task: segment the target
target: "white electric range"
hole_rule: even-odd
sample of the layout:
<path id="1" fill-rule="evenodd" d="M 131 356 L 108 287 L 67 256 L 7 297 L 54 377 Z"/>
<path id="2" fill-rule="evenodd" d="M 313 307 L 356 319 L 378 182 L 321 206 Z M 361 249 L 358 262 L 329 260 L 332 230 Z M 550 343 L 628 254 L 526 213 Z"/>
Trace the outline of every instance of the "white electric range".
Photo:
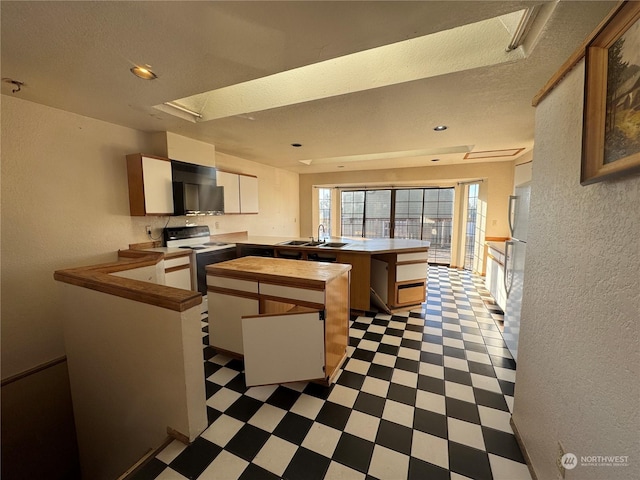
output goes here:
<path id="1" fill-rule="evenodd" d="M 205 269 L 206 265 L 236 258 L 236 245 L 230 243 L 211 241 L 209 227 L 205 225 L 197 225 L 195 226 L 166 227 L 163 232 L 165 246 L 171 248 L 178 248 L 191 249 L 192 284 L 197 286 L 197 289 L 205 298 L 207 294 L 206 273 Z"/>

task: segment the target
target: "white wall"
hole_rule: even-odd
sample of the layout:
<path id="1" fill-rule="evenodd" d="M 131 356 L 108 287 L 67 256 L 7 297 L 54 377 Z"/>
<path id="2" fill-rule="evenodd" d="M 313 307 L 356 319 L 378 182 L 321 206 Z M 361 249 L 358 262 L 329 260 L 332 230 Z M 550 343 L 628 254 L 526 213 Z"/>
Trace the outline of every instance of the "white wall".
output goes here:
<path id="1" fill-rule="evenodd" d="M 636 176 L 587 186 L 579 186 L 584 75 L 584 62 L 580 62 L 537 108 L 529 236 L 525 269 L 524 293 L 513 419 L 523 439 L 539 479 L 558 479 L 556 463 L 558 441 L 581 462 L 581 456 L 604 455 L 629 455 L 629 467 L 579 467 L 567 471 L 566 479 L 640 479 L 640 380 L 640 289 L 639 282 L 640 262 L 640 177 Z"/>

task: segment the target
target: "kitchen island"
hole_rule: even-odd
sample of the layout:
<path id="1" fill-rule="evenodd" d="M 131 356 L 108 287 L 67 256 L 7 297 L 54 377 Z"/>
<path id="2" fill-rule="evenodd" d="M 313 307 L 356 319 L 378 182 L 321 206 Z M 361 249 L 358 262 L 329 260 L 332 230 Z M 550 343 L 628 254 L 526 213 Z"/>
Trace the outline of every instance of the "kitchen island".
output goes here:
<path id="1" fill-rule="evenodd" d="M 345 358 L 348 339 L 350 265 L 300 261 L 288 259 L 248 256 L 207 266 L 209 325 L 209 343 L 217 350 L 244 357 L 246 386 L 314 380 L 330 384 Z"/>
<path id="2" fill-rule="evenodd" d="M 372 309 L 372 288 L 378 297 L 390 309 L 404 308 L 424 302 L 426 293 L 427 257 L 430 242 L 410 239 L 373 239 L 345 237 L 331 237 L 322 242 L 301 238 L 262 236 L 248 236 L 245 231 L 237 234 L 212 235 L 212 240 L 222 238 L 226 241 L 235 244 L 239 257 L 248 255 L 347 264 L 352 266 L 351 276 L 350 299 L 351 309 L 358 311 L 368 311 Z"/>

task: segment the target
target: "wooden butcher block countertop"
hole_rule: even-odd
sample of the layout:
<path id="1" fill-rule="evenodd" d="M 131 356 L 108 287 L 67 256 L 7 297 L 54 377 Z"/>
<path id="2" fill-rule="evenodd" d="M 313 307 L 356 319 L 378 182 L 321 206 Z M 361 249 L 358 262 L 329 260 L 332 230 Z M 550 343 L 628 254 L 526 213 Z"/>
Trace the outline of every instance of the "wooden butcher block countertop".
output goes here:
<path id="1" fill-rule="evenodd" d="M 303 281 L 305 286 L 319 286 L 351 270 L 351 265 L 317 262 L 308 262 L 287 259 L 249 256 L 210 265 L 206 267 L 207 274 L 218 275 L 253 281 L 259 280 L 286 285 L 301 286 Z"/>

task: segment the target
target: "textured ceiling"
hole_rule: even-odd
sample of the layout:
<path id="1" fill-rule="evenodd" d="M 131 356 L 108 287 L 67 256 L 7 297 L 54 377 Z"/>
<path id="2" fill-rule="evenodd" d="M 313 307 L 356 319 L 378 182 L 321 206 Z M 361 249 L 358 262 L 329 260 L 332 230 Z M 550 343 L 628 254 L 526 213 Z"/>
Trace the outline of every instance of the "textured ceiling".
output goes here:
<path id="1" fill-rule="evenodd" d="M 478 63 L 493 34 L 488 30 L 454 54 L 458 39 L 432 45 L 433 53 L 397 58 L 377 61 L 367 73 L 374 80 L 411 66 L 435 63 L 436 52 L 454 65 L 430 75 L 422 74 L 358 89 L 344 88 L 304 99 L 310 81 L 275 82 L 292 101 L 279 105 L 247 100 L 244 93 L 232 101 L 245 104 L 224 117 L 193 123 L 159 110 L 153 106 L 314 64 L 347 61 L 352 54 L 429 35 L 434 39 L 461 25 L 470 25 L 525 8 L 541 2 L 513 1 L 316 2 L 179 1 L 59 2 L 1 1 L 2 75 L 25 83 L 20 93 L 11 93 L 12 86 L 3 82 L 2 93 L 144 131 L 168 131 L 215 144 L 218 151 L 301 173 L 431 165 L 432 158 L 440 158 L 439 164 L 505 160 L 511 157 L 464 160 L 465 152 L 524 148 L 523 156 L 533 148 L 534 111 L 530 100 L 617 2 L 567 1 L 544 3 L 525 45 L 502 63 Z M 150 65 L 159 77 L 151 82 L 138 79 L 128 71 L 133 65 Z M 362 69 L 340 80 L 328 70 L 334 85 L 362 83 Z M 450 127 L 442 133 L 432 131 L 440 123 Z M 257 99 L 266 99 L 271 92 L 258 90 Z M 302 143 L 302 148 L 293 148 L 290 143 Z"/>

